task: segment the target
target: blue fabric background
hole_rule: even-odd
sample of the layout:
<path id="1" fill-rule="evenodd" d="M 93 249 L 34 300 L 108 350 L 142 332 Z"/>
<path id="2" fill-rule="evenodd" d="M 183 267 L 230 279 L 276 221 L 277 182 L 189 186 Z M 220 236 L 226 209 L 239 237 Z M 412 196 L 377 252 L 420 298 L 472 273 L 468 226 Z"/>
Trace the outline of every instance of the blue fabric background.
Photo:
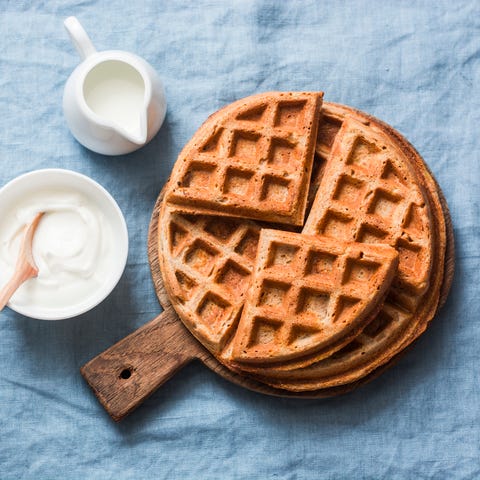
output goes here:
<path id="1" fill-rule="evenodd" d="M 101 183 L 113 194 L 126 216 L 131 241 L 127 269 L 116 290 L 98 308 L 78 318 L 59 322 L 35 321 L 6 310 L 0 314 L 0 479 L 157 479 L 272 478 L 295 479 L 410 478 L 480 479 L 480 350 L 479 295 L 480 5 L 477 0 L 452 2 L 342 1 L 135 1 L 129 0 L 39 1 L 1 1 L 0 12 L 0 185 L 33 168 L 62 167 L 82 172 Z M 396 127 L 419 149 L 441 185 L 451 208 L 457 243 L 457 273 L 448 303 L 430 329 L 396 367 L 354 394 L 328 400 L 302 401 L 264 397 L 230 384 L 198 364 L 186 367 L 121 424 L 113 424 L 78 373 L 80 365 L 161 312 L 150 279 L 146 250 L 147 230 L 152 207 L 182 146 L 212 111 L 242 96 L 269 90 L 324 90 L 326 100 L 345 103 L 372 113 Z M 68 15 L 77 15 L 98 49 L 118 48 L 132 51 L 146 58 L 159 72 L 167 89 L 168 111 L 164 127 L 149 146 L 126 157 L 109 158 L 86 151 L 70 136 L 60 108 L 64 83 L 79 60 L 61 24 Z"/>

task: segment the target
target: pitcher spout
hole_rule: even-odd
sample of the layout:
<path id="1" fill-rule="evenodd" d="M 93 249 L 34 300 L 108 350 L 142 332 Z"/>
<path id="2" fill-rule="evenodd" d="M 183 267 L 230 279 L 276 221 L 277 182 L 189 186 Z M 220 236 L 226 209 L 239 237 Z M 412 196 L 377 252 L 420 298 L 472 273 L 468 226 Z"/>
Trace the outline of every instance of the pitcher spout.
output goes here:
<path id="1" fill-rule="evenodd" d="M 128 137 L 128 140 L 135 144 L 139 146 L 142 146 L 146 144 L 147 136 L 146 134 L 141 134 L 143 135 L 131 135 Z"/>
<path id="2" fill-rule="evenodd" d="M 138 121 L 137 128 L 126 130 L 128 129 L 120 129 L 119 133 L 131 142 L 139 146 L 142 146 L 146 144 L 148 136 L 148 131 L 147 112 L 146 110 L 139 116 Z"/>

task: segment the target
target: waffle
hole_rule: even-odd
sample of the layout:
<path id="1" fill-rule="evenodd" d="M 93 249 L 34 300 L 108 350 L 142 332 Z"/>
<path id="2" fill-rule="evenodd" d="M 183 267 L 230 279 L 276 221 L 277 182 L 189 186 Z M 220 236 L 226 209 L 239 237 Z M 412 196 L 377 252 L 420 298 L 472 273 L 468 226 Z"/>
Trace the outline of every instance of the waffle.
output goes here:
<path id="1" fill-rule="evenodd" d="M 396 248 L 400 256 L 398 275 L 395 282 L 397 286 L 402 287 L 418 296 L 424 293 L 428 287 L 431 264 L 431 239 L 428 205 L 420 188 L 413 183 L 413 173 L 403 161 L 400 151 L 385 135 L 351 117 L 347 117 L 337 135 L 325 170 L 321 187 L 318 191 L 303 231 L 305 234 L 326 236 L 364 243 L 384 243 Z"/>
<path id="2" fill-rule="evenodd" d="M 165 287 L 175 309 L 189 330 L 226 366 L 276 387 L 296 391 L 345 391 L 365 378 L 371 378 L 423 332 L 437 309 L 443 273 L 446 239 L 444 218 L 436 185 L 419 156 L 407 142 L 392 129 L 376 120 L 347 107 L 328 103 L 323 105 L 323 112 L 319 123 L 309 188 L 299 190 L 306 205 L 307 219 L 303 228 L 296 228 L 238 218 L 231 219 L 212 210 L 180 204 L 169 196 L 163 202 L 159 220 L 159 251 Z M 281 236 L 289 229 L 303 236 L 336 239 L 361 243 L 365 247 L 384 242 L 399 252 L 398 270 L 386 295 L 383 306 L 380 301 L 354 339 L 325 359 L 323 350 L 304 350 L 301 355 L 273 363 L 259 359 L 257 364 L 233 360 L 237 335 L 242 336 L 239 320 L 252 281 L 259 236 L 262 228 L 275 229 Z M 167 193 L 176 191 L 178 175 L 173 175 L 167 186 Z M 212 225 L 230 233 L 212 234 Z M 183 163 L 183 152 L 177 163 Z M 203 125 L 202 136 L 207 134 Z"/>
<path id="3" fill-rule="evenodd" d="M 164 251 L 170 255 L 160 255 L 162 271 L 171 276 L 165 285 L 172 303 L 186 325 L 209 350 L 217 354 L 221 351 L 236 325 L 250 281 L 250 277 L 253 270 L 260 230 L 259 226 L 253 222 L 237 219 L 221 219 L 217 217 L 205 215 L 193 215 L 173 209 L 166 208 L 164 203 L 162 214 L 168 226 L 166 233 L 159 231 Z"/>
<path id="4" fill-rule="evenodd" d="M 281 362 L 316 351 L 326 356 L 347 343 L 362 329 L 390 286 L 398 265 L 398 255 L 395 249 L 384 245 L 365 245 L 326 238 L 276 230 L 262 229 L 259 242 L 255 267 L 239 324 L 233 340 L 231 357 L 234 362 L 264 363 Z"/>
<path id="5" fill-rule="evenodd" d="M 180 154 L 172 173 L 172 180 L 166 194 L 167 202 L 182 206 L 184 210 L 192 213 L 217 214 L 299 225 L 303 224 L 307 198 L 304 193 L 308 188 L 311 172 L 319 114 L 323 93 L 289 93 L 273 92 L 245 98 L 228 106 L 209 118 Z"/>

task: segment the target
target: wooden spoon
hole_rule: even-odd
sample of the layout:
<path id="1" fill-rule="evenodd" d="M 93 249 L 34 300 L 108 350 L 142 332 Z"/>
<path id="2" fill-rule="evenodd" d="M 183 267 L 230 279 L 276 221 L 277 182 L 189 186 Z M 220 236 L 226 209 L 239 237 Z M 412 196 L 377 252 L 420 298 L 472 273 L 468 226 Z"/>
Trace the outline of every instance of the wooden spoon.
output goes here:
<path id="1" fill-rule="evenodd" d="M 34 235 L 39 222 L 44 213 L 45 212 L 40 212 L 35 217 L 31 223 L 27 227 L 20 247 L 19 254 L 13 275 L 4 287 L 0 291 L 0 311 L 3 309 L 17 289 L 28 279 L 36 277 L 38 274 L 38 268 L 34 260 L 32 252 L 32 244 Z"/>

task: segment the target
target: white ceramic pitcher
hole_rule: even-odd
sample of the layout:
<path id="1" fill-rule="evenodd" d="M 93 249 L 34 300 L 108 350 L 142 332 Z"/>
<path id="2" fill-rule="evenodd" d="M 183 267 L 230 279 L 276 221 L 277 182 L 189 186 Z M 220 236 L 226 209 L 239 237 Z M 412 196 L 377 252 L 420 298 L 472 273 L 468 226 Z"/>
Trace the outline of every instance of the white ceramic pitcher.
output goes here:
<path id="1" fill-rule="evenodd" d="M 64 112 L 69 128 L 76 139 L 84 146 L 98 153 L 109 155 L 116 155 L 129 153 L 140 148 L 151 140 L 161 127 L 166 113 L 166 103 L 163 86 L 156 72 L 145 60 L 129 52 L 114 50 L 97 52 L 84 29 L 75 17 L 70 17 L 65 20 L 64 24 L 82 60 L 70 76 L 65 86 L 63 101 Z"/>

